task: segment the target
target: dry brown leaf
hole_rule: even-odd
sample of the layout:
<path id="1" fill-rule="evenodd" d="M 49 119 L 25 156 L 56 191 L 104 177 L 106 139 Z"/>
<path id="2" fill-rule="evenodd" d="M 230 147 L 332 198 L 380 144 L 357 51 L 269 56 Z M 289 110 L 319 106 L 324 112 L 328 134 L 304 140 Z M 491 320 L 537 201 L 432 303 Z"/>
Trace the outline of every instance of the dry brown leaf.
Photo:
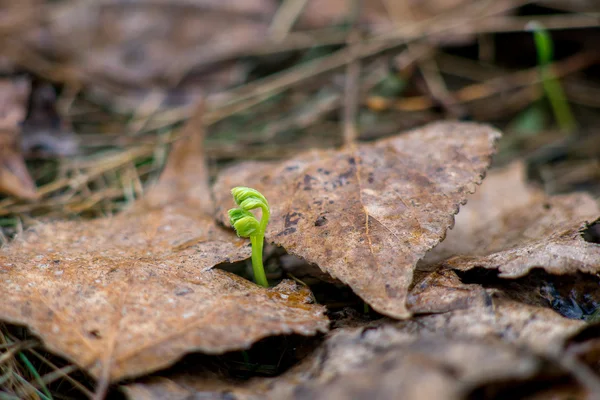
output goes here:
<path id="1" fill-rule="evenodd" d="M 408 307 L 411 313 L 416 314 L 441 313 L 461 309 L 471 308 L 477 305 L 483 305 L 490 298 L 482 286 L 475 284 L 463 284 L 454 271 L 442 269 L 429 274 L 414 284 L 409 293 L 407 300 Z"/>
<path id="2" fill-rule="evenodd" d="M 422 316 L 411 322 L 406 322 L 407 326 L 413 323 L 417 325 L 421 333 L 430 332 L 444 333 L 453 337 L 497 337 L 514 344 L 527 347 L 540 354 L 550 355 L 560 353 L 562 345 L 566 339 L 576 333 L 586 325 L 584 321 L 565 318 L 549 308 L 524 304 L 507 298 L 502 294 L 491 291 L 489 295 L 489 300 L 483 307 L 477 304 L 467 309 L 453 311 L 449 313 Z"/>
<path id="3" fill-rule="evenodd" d="M 401 392 L 401 398 L 412 400 L 445 399 L 465 399 L 468 393 L 480 385 L 531 378 L 541 371 L 541 361 L 530 354 L 526 354 L 502 343 L 477 340 L 418 339 L 399 344 L 375 358 L 362 360 L 360 365 L 355 365 L 341 369 L 339 364 L 354 360 L 348 358 L 360 356 L 360 351 L 365 349 L 353 347 L 345 354 L 337 354 L 330 356 L 330 362 L 316 369 L 322 374 L 313 381 L 305 380 L 298 384 L 291 381 L 277 387 L 268 396 L 273 399 L 316 399 L 339 400 L 352 398 L 396 399 Z M 353 345 L 342 341 L 334 342 L 330 346 Z M 324 368 L 338 367 L 335 372 L 325 372 Z M 378 352 L 375 348 L 370 352 Z"/>
<path id="4" fill-rule="evenodd" d="M 600 245 L 586 241 L 581 232 L 591 222 L 600 216 L 600 208 L 592 197 L 584 193 L 548 196 L 541 191 L 527 185 L 524 175 L 524 166 L 519 162 L 500 170 L 491 172 L 480 190 L 471 197 L 456 218 L 455 228 L 448 232 L 446 240 L 430 252 L 423 261 L 421 267 L 426 269 L 454 255 L 459 255 L 445 262 L 445 266 L 459 270 L 467 270 L 477 267 L 498 269 L 502 277 L 518 278 L 525 275 L 533 268 L 540 267 L 553 274 L 562 274 L 579 272 L 597 273 L 600 256 Z"/>
<path id="5" fill-rule="evenodd" d="M 176 144 L 160 182 L 146 198 L 129 211 L 115 217 L 91 221 L 61 222 L 38 226 L 2 249 L 0 256 L 0 292 L 3 296 L 0 306 L 0 320 L 25 325 L 41 338 L 48 349 L 71 360 L 98 378 L 114 380 L 138 375 L 167 366 L 188 352 L 197 351 L 213 354 L 249 347 L 255 341 L 270 335 L 295 333 L 307 335 L 326 330 L 328 324 L 323 307 L 311 304 L 308 290 L 286 281 L 271 289 L 264 289 L 244 279 L 212 267 L 220 263 L 239 260 L 249 257 L 248 243 L 216 225 L 210 215 L 211 208 L 201 148 L 199 114 L 187 124 L 188 136 Z"/>
<path id="6" fill-rule="evenodd" d="M 378 312 L 403 319 L 409 315 L 405 302 L 416 262 L 431 248 L 442 240 L 459 206 L 481 181 L 489 164 L 499 133 L 488 126 L 466 123 L 436 123 L 372 144 L 362 144 L 335 151 L 309 151 L 281 164 L 263 163 L 247 163 L 230 168 L 219 177 L 214 187 L 218 217 L 225 219 L 226 210 L 232 206 L 230 188 L 241 185 L 253 187 L 263 193 L 272 205 L 271 221 L 266 233 L 267 240 L 283 247 L 290 253 L 317 264 L 321 269 L 348 285 Z"/>
<path id="7" fill-rule="evenodd" d="M 20 140 L 21 129 L 20 124 L 25 120 L 27 101 L 30 89 L 30 81 L 24 77 L 14 79 L 0 79 L 0 192 L 27 199 L 33 199 L 37 197 L 35 185 L 27 170 L 21 151 Z"/>
<path id="8" fill-rule="evenodd" d="M 63 64 L 72 66 L 87 83 L 97 85 L 99 81 L 115 84 L 114 88 L 162 88 L 171 87 L 190 72 L 203 73 L 205 67 L 237 54 L 248 47 L 265 39 L 270 19 L 276 8 L 273 0 L 239 0 L 151 1 L 147 0 L 129 1 L 118 0 L 99 4 L 82 2 L 47 6 L 40 23 L 19 35 L 13 35 L 41 54 L 51 54 Z M 217 69 L 214 64 L 208 72 L 213 78 L 212 86 L 226 86 L 232 84 L 228 77 L 213 71 Z"/>
<path id="9" fill-rule="evenodd" d="M 556 196 L 547 196 L 539 189 L 528 184 L 525 178 L 525 165 L 519 161 L 508 166 L 490 172 L 480 190 L 468 198 L 468 201 L 456 217 L 455 227 L 448 232 L 446 240 L 426 255 L 422 263 L 423 268 L 434 265 L 438 262 L 456 255 L 480 256 L 517 246 L 529 241 L 540 239 L 569 225 L 596 218 L 600 213 L 599 207 L 589 195 L 581 193 Z"/>
<path id="10" fill-rule="evenodd" d="M 126 387 L 126 392 L 131 399 L 157 399 L 162 398 L 183 399 L 201 395 L 221 398 L 226 395 L 234 399 L 337 399 L 360 398 L 395 399 L 402 392 L 402 399 L 462 399 L 478 388 L 490 388 L 510 382 L 528 381 L 537 378 L 559 377 L 565 374 L 550 366 L 546 358 L 552 359 L 561 354 L 564 340 L 586 325 L 582 322 L 566 319 L 547 309 L 525 305 L 502 298 L 494 298 L 491 305 L 479 306 L 450 313 L 419 317 L 393 324 L 387 321 L 373 323 L 370 327 L 336 329 L 317 351 L 293 369 L 274 379 L 257 379 L 242 385 L 224 381 L 204 373 L 199 377 L 189 374 L 147 379 Z"/>
<path id="11" fill-rule="evenodd" d="M 490 269 L 498 269 L 500 277 L 509 278 L 517 278 L 526 275 L 534 268 L 542 268 L 547 272 L 553 274 L 573 274 L 579 272 L 597 274 L 600 269 L 600 244 L 587 242 L 583 236 L 583 232 L 588 226 L 587 222 L 577 222 L 555 227 L 535 240 L 523 241 L 522 245 L 492 253 L 486 256 L 476 257 L 460 256 L 447 260 L 444 264 L 448 267 L 459 270 L 467 270 L 478 267 Z"/>
<path id="12" fill-rule="evenodd" d="M 505 231 L 503 215 L 543 200 L 545 196 L 542 190 L 527 184 L 525 177 L 525 164 L 519 161 L 513 163 L 506 167 L 489 171 L 481 188 L 469 197 L 467 203 L 456 216 L 454 227 L 448 231 L 446 239 L 427 254 L 419 264 L 420 268 L 426 269 L 452 256 L 462 254 L 468 255 L 481 251 L 482 241 L 490 241 L 494 243 L 496 239 L 503 240 L 503 231 Z M 495 236 L 490 239 L 490 233 Z"/>
<path id="13" fill-rule="evenodd" d="M 359 393 L 362 398 L 396 398 L 399 392 L 406 399 L 452 399 L 464 398 L 472 390 L 482 385 L 508 381 L 529 379 L 542 372 L 543 364 L 534 354 L 542 345 L 558 346 L 563 339 L 583 325 L 560 317 L 550 311 L 526 306 L 511 302 L 498 301 L 494 307 L 484 308 L 477 307 L 452 313 L 421 317 L 395 325 L 385 325 L 373 328 L 335 331 L 318 353 L 297 369 L 291 371 L 268 385 L 269 397 L 275 399 L 338 399 L 353 398 Z M 537 345 L 533 350 L 521 346 Z M 557 349 L 548 346 L 544 351 Z M 544 341 L 538 347 L 536 340 Z M 519 329 L 525 334 L 518 337 Z"/>

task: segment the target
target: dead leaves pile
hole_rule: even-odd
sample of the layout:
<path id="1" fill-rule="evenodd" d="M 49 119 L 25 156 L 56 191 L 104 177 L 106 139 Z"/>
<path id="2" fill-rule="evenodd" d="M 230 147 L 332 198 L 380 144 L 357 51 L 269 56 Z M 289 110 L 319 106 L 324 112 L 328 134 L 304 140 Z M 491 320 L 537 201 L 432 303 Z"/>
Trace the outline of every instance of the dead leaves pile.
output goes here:
<path id="1" fill-rule="evenodd" d="M 211 190 L 204 165 L 199 111 L 174 147 L 159 184 L 130 210 L 118 216 L 93 221 L 41 224 L 5 247 L 0 255 L 0 320 L 28 326 L 50 350 L 69 359 L 99 379 L 113 382 L 143 375 L 171 365 L 189 351 L 216 354 L 247 348 L 263 337 L 285 334 L 313 335 L 330 329 L 325 307 L 312 303 L 309 289 L 287 280 L 268 290 L 213 266 L 249 258 L 249 244 L 221 224 L 231 203 L 229 188 L 240 184 L 257 188 L 270 200 L 273 215 L 265 239 L 306 260 L 345 284 L 375 310 L 388 317 L 369 322 L 349 311 L 330 313 L 333 329 L 320 346 L 299 364 L 278 378 L 258 378 L 242 384 L 228 381 L 209 372 L 167 373 L 132 383 L 123 388 L 130 398 L 187 398 L 191 396 L 296 399 L 395 398 L 398 392 L 408 399 L 455 398 L 502 391 L 551 379 L 582 395 L 598 390 L 598 381 L 580 357 L 583 344 L 596 349 L 593 334 L 584 335 L 587 323 L 559 315 L 539 281 L 523 279 L 542 272 L 548 282 L 551 275 L 574 274 L 596 286 L 600 255 L 595 222 L 600 214 L 597 203 L 584 193 L 550 197 L 526 184 L 521 164 L 492 172 L 481 189 L 471 196 L 486 174 L 500 133 L 486 126 L 466 123 L 438 123 L 369 144 L 351 145 L 338 150 L 309 151 L 282 163 L 244 163 L 223 171 Z M 514 285 L 528 286 L 530 301 L 523 301 Z M 584 293 L 589 304 L 600 305 L 598 293 Z M 455 215 L 466 201 L 453 229 Z M 553 300 L 560 300 L 561 293 L 552 292 Z M 587 356 L 587 364 L 598 360 Z"/>

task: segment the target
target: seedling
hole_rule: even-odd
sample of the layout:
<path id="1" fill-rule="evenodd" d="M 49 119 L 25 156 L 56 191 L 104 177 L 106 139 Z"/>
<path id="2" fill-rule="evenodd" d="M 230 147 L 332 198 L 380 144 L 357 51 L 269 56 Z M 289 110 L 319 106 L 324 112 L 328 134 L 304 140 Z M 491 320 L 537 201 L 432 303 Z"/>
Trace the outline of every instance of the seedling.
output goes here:
<path id="1" fill-rule="evenodd" d="M 231 190 L 234 200 L 238 207 L 228 211 L 231 223 L 239 237 L 250 237 L 252 248 L 252 263 L 255 282 L 264 287 L 268 287 L 268 282 L 265 273 L 262 260 L 264 236 L 270 215 L 269 205 L 266 199 L 261 193 L 254 189 L 246 187 L 236 187 Z M 260 222 L 251 211 L 260 208 L 262 213 Z"/>
<path id="2" fill-rule="evenodd" d="M 532 31 L 538 57 L 538 63 L 542 80 L 542 85 L 551 106 L 559 127 L 564 131 L 568 132 L 573 131 L 576 127 L 576 122 L 568 103 L 562 87 L 549 65 L 553 59 L 553 43 L 549 32 L 539 23 L 535 21 L 531 21 L 526 28 Z"/>

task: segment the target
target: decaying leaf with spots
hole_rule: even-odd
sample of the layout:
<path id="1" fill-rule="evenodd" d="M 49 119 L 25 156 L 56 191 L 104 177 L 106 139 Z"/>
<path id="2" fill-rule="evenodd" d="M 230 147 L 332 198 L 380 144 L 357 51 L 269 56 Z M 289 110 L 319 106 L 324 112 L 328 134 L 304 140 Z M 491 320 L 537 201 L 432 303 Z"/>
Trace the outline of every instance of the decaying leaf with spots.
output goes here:
<path id="1" fill-rule="evenodd" d="M 308 335 L 327 330 L 328 323 L 322 307 L 311 304 L 308 290 L 286 281 L 271 289 L 261 288 L 249 281 L 212 267 L 220 263 L 245 259 L 251 254 L 247 242 L 215 224 L 211 216 L 211 205 L 202 156 L 202 135 L 194 132 L 201 127 L 198 114 L 187 126 L 187 135 L 176 144 L 160 182 L 147 196 L 130 210 L 116 217 L 90 221 L 61 222 L 38 226 L 2 249 L 0 256 L 0 320 L 27 326 L 42 339 L 48 349 L 71 360 L 98 378 L 114 380 L 138 375 L 167 366 L 187 352 L 198 351 L 214 354 L 248 347 L 257 340 L 270 335 L 295 333 Z"/>
<path id="2" fill-rule="evenodd" d="M 270 199 L 271 219 L 266 235 L 267 240 L 282 246 L 290 253 L 304 258 L 345 283 L 378 312 L 394 317 L 404 318 L 410 316 L 405 303 L 408 288 L 412 280 L 414 266 L 425 253 L 443 239 L 459 207 L 482 180 L 500 133 L 487 126 L 465 123 L 436 123 L 390 138 L 367 144 L 354 145 L 335 151 L 311 151 L 279 164 L 267 163 L 246 163 L 231 167 L 219 177 L 213 188 L 217 203 L 217 215 L 224 220 L 226 210 L 232 206 L 230 188 L 241 185 L 253 187 Z"/>
<path id="3" fill-rule="evenodd" d="M 458 270 L 467 270 L 477 267 L 498 269 L 501 277 L 517 278 L 525 275 L 533 268 L 542 268 L 553 274 L 564 274 L 580 272 L 596 274 L 600 269 L 600 245 L 591 238 L 586 239 L 585 234 L 590 224 L 600 216 L 600 208 L 592 197 L 584 193 L 550 196 L 535 188 L 528 186 L 524 178 L 524 165 L 517 163 L 498 171 L 493 171 L 478 192 L 470 198 L 457 217 L 455 228 L 448 233 L 447 239 L 426 256 L 425 261 L 430 265 L 453 256 L 457 256 L 444 262 L 445 266 Z"/>
<path id="4" fill-rule="evenodd" d="M 530 306 L 492 295 L 488 305 L 483 304 L 448 313 L 416 317 L 410 320 L 395 322 L 384 319 L 362 327 L 336 329 L 314 353 L 289 371 L 274 379 L 256 379 L 244 384 L 234 384 L 207 374 L 176 374 L 147 379 L 128 385 L 125 390 L 130 399 L 186 399 L 201 395 L 217 398 L 225 393 L 229 398 L 238 400 L 261 399 L 344 399 L 353 398 L 394 399 L 401 393 L 403 399 L 419 400 L 479 398 L 477 389 L 487 394 L 508 383 L 544 381 L 539 390 L 545 390 L 556 381 L 559 388 L 562 383 L 560 379 L 569 375 L 565 370 L 557 368 L 565 340 L 585 326 L 585 322 L 569 320 L 548 309 Z"/>

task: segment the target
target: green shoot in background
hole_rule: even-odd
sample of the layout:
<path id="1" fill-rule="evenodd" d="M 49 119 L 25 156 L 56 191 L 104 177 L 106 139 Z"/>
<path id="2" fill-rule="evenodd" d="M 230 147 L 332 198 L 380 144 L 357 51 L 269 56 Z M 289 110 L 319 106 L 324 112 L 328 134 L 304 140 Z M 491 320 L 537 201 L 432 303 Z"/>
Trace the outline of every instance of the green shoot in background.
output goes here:
<path id="1" fill-rule="evenodd" d="M 576 130 L 576 122 L 574 118 L 562 87 L 560 83 L 556 78 L 550 67 L 553 57 L 553 43 L 549 33 L 539 22 L 533 21 L 528 24 L 527 28 L 532 31 L 538 57 L 538 63 L 542 80 L 542 85 L 552 108 L 555 118 L 561 130 L 568 132 Z"/>
<path id="2" fill-rule="evenodd" d="M 261 193 L 254 189 L 245 187 L 236 187 L 231 190 L 234 200 L 238 207 L 228 211 L 231 223 L 239 237 L 250 237 L 252 248 L 252 263 L 255 282 L 264 287 L 268 287 L 268 282 L 265 273 L 262 260 L 263 252 L 264 235 L 269 220 L 270 214 L 269 206 L 267 200 Z M 259 222 L 251 211 L 260 207 L 262 213 L 261 219 Z"/>

